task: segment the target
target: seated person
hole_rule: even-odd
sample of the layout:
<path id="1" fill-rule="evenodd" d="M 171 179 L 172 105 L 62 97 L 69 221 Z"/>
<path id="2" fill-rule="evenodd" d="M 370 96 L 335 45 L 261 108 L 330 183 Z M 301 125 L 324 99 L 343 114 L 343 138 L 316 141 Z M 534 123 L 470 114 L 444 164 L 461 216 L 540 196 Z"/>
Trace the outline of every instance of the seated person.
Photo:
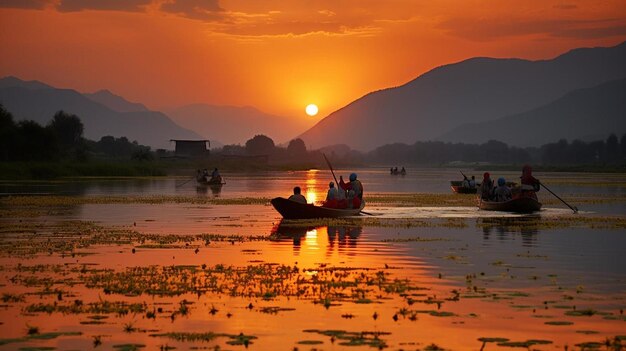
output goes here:
<path id="1" fill-rule="evenodd" d="M 326 199 L 323 205 L 325 207 L 333 208 L 337 208 L 338 204 L 338 196 L 339 196 L 337 188 L 335 188 L 334 182 L 330 182 L 329 185 L 329 190 L 328 190 Z"/>
<path id="2" fill-rule="evenodd" d="M 307 200 L 306 199 L 301 193 L 301 189 L 299 186 L 295 186 L 293 190 L 294 194 L 289 197 L 288 200 L 305 204 L 307 204 Z"/>
<path id="3" fill-rule="evenodd" d="M 502 177 L 498 178 L 498 185 L 495 189 L 494 192 L 495 200 L 499 202 L 502 202 L 506 201 L 511 200 L 512 196 L 512 193 L 510 189 L 506 184 L 506 180 Z"/>
<path id="4" fill-rule="evenodd" d="M 487 201 L 491 199 L 493 187 L 493 182 L 490 177 L 490 175 L 488 172 L 484 172 L 484 177 L 482 181 L 480 189 L 481 199 L 483 200 L 487 200 Z"/>
<path id="5" fill-rule="evenodd" d="M 476 186 L 475 176 L 472 176 L 470 181 L 469 179 L 469 188 L 470 188 L 474 189 Z"/>

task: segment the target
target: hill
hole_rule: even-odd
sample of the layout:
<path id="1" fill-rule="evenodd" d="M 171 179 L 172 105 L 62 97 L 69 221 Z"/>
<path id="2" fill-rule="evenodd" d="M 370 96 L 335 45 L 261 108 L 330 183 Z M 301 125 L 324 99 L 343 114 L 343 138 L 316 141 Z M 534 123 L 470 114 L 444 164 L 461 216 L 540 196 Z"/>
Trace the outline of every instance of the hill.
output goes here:
<path id="1" fill-rule="evenodd" d="M 120 96 L 114 94 L 108 90 L 102 90 L 92 93 L 83 93 L 83 95 L 93 101 L 101 104 L 115 111 L 120 112 L 144 112 L 149 110 L 141 103 L 130 102 Z"/>
<path id="2" fill-rule="evenodd" d="M 149 111 L 119 112 L 111 109 L 86 97 L 77 91 L 69 89 L 58 89 L 39 82 L 25 82 L 13 77 L 0 79 L 0 102 L 7 110 L 13 114 L 16 120 L 33 120 L 44 125 L 48 123 L 57 111 L 62 110 L 80 117 L 85 127 L 85 137 L 94 140 L 99 140 L 102 136 L 111 135 L 117 137 L 125 136 L 130 140 L 135 140 L 142 144 L 151 146 L 155 148 L 173 148 L 169 141 L 171 139 L 203 139 L 200 135 L 179 126 L 161 112 Z"/>
<path id="3" fill-rule="evenodd" d="M 454 141 L 468 143 L 478 143 L 485 140 L 494 139 L 516 146 L 524 147 L 541 145 L 561 139 L 573 140 L 578 139 L 586 140 L 603 139 L 611 133 L 621 135 L 626 132 L 626 78 L 608 82 L 595 87 L 576 90 L 548 104 L 526 112 L 512 115 L 492 121 L 463 125 L 445 134 L 439 139 L 443 141 Z"/>
<path id="4" fill-rule="evenodd" d="M 436 68 L 401 86 L 370 93 L 331 114 L 300 136 L 307 144 L 316 147 L 341 143 L 363 151 L 370 150 L 378 146 L 396 142 L 413 143 L 417 141 L 432 140 L 448 131 L 464 124 L 488 121 L 530 110 L 549 103 L 576 89 L 591 87 L 609 81 L 626 77 L 626 42 L 614 47 L 576 49 L 550 60 L 533 61 L 516 59 L 475 58 Z"/>

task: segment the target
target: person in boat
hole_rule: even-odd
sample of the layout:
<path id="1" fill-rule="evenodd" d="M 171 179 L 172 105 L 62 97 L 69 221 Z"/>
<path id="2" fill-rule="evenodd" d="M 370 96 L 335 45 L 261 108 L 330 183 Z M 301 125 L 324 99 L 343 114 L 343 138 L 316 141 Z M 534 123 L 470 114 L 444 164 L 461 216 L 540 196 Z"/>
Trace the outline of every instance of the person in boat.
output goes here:
<path id="1" fill-rule="evenodd" d="M 351 173 L 349 177 L 350 183 L 345 183 L 342 176 L 340 176 L 340 187 L 347 192 L 348 204 L 352 208 L 359 208 L 362 202 L 363 196 L 363 187 L 361 183 L 357 178 L 357 173 Z"/>
<path id="2" fill-rule="evenodd" d="M 475 176 L 472 176 L 470 181 L 469 179 L 469 188 L 473 189 L 477 187 L 476 186 Z"/>
<path id="3" fill-rule="evenodd" d="M 198 182 L 202 182 L 203 180 L 202 172 L 199 168 L 198 170 L 197 168 L 196 179 Z"/>
<path id="4" fill-rule="evenodd" d="M 400 174 L 402 175 L 406 175 L 406 170 L 404 166 L 401 168 Z"/>
<path id="5" fill-rule="evenodd" d="M 399 172 L 397 167 L 395 167 L 393 173 L 395 175 L 397 175 Z"/>
<path id="6" fill-rule="evenodd" d="M 293 195 L 292 195 L 287 199 L 289 200 L 300 203 L 305 204 L 307 204 L 307 200 L 306 199 L 301 193 L 301 189 L 299 186 L 295 186 L 293 190 Z"/>
<path id="7" fill-rule="evenodd" d="M 334 182 L 331 181 L 329 184 L 329 189 L 327 193 L 326 199 L 323 205 L 323 207 L 336 208 L 338 207 L 338 197 L 339 193 L 337 189 L 335 186 Z"/>
<path id="8" fill-rule="evenodd" d="M 393 167 L 391 167 L 390 170 L 390 174 L 393 175 L 394 173 Z"/>
<path id="9" fill-rule="evenodd" d="M 214 169 L 211 174 L 211 177 L 209 181 L 210 183 L 214 183 L 221 184 L 222 182 L 222 178 L 217 168 L 214 168 Z"/>
<path id="10" fill-rule="evenodd" d="M 461 184 L 462 187 L 465 188 L 469 188 L 470 186 L 469 180 L 464 174 L 463 176 L 464 178 Z"/>
<path id="11" fill-rule="evenodd" d="M 209 180 L 209 174 L 208 169 L 204 168 L 206 169 L 203 169 L 202 173 L 202 177 L 203 181 L 208 182 Z"/>
<path id="12" fill-rule="evenodd" d="M 494 191 L 494 195 L 495 201 L 502 202 L 508 201 L 512 199 L 512 193 L 510 188 L 506 185 L 506 181 L 504 177 L 499 177 L 497 182 L 498 186 L 496 187 Z"/>
<path id="13" fill-rule="evenodd" d="M 520 191 L 522 192 L 518 196 L 527 196 L 533 198 L 537 200 L 536 192 L 540 190 L 540 181 L 532 175 L 532 168 L 528 165 L 524 165 L 522 171 Z"/>
<path id="14" fill-rule="evenodd" d="M 492 196 L 493 186 L 493 182 L 490 177 L 490 174 L 486 171 L 483 176 L 483 178 L 480 189 L 481 199 L 484 200 L 490 200 Z"/>

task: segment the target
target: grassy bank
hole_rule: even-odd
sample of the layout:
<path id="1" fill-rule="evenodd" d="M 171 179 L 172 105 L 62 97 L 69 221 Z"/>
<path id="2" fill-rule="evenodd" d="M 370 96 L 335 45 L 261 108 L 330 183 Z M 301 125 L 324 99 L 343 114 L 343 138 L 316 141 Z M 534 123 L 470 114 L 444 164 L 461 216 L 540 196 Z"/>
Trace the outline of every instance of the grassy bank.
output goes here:
<path id="1" fill-rule="evenodd" d="M 97 176 L 107 177 L 126 177 L 149 176 L 163 176 L 167 174 L 164 165 L 158 162 L 108 161 L 94 161 L 84 162 L 4 162 L 0 163 L 0 179 L 51 179 L 65 177 Z"/>

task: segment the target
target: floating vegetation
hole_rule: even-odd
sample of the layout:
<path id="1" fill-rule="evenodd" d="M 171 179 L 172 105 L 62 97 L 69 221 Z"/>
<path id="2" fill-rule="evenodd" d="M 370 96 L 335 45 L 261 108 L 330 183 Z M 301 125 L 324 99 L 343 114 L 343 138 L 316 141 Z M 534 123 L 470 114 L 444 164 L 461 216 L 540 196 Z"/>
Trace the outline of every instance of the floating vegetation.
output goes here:
<path id="1" fill-rule="evenodd" d="M 182 342 L 195 342 L 199 341 L 204 342 L 210 342 L 217 338 L 226 338 L 230 339 L 226 343 L 230 345 L 242 345 L 247 346 L 253 343 L 252 340 L 257 339 L 257 337 L 252 335 L 246 335 L 242 333 L 238 334 L 217 333 L 209 332 L 198 333 L 196 332 L 168 332 L 170 333 L 150 334 L 151 337 L 163 337 Z"/>
<path id="2" fill-rule="evenodd" d="M 327 330 L 309 329 L 302 331 L 308 333 L 315 333 L 326 336 L 331 337 L 331 340 L 340 340 L 338 345 L 345 346 L 368 346 L 381 349 L 387 347 L 386 342 L 379 336 L 389 335 L 392 333 L 386 332 L 374 331 L 350 332 L 343 330 Z"/>
<path id="3" fill-rule="evenodd" d="M 522 347 L 529 348 L 532 346 L 537 345 L 541 345 L 552 344 L 553 342 L 548 340 L 530 339 L 532 340 L 520 341 L 507 341 L 498 343 L 497 345 L 501 346 L 510 347 Z"/>
<path id="4" fill-rule="evenodd" d="M 138 344 L 130 343 L 128 344 L 121 344 L 113 345 L 112 347 L 117 351 L 136 351 L 142 348 L 146 348 L 146 345 L 142 344 Z"/>
<path id="5" fill-rule="evenodd" d="M 12 338 L 0 339 L 0 345 L 8 345 L 6 344 L 25 342 L 35 340 L 46 340 L 53 339 L 64 336 L 78 336 L 82 335 L 82 332 L 53 332 L 41 333 L 37 332 L 39 333 L 30 334 L 23 337 L 16 338 Z"/>
<path id="6" fill-rule="evenodd" d="M 550 321 L 543 323 L 547 325 L 560 326 L 564 326 L 573 325 L 574 323 L 570 321 Z"/>
<path id="7" fill-rule="evenodd" d="M 24 311 L 28 313 L 46 313 L 50 314 L 54 313 L 71 314 L 95 313 L 104 314 L 126 315 L 130 313 L 136 314 L 145 312 L 147 308 L 146 303 L 130 303 L 119 301 L 101 301 L 84 304 L 81 300 L 76 300 L 72 303 L 68 304 L 60 304 L 56 302 L 44 304 L 45 303 L 32 304 L 25 307 Z"/>
<path id="8" fill-rule="evenodd" d="M 180 204 L 232 205 L 265 205 L 269 204 L 270 198 L 264 198 L 245 197 L 241 198 L 218 198 L 191 196 L 169 195 L 133 196 L 111 196 L 107 195 L 95 196 L 71 196 L 52 195 L 48 196 L 11 196 L 0 198 L 0 205 L 13 206 L 45 207 L 72 206 L 90 204 L 165 204 L 169 203 Z"/>

